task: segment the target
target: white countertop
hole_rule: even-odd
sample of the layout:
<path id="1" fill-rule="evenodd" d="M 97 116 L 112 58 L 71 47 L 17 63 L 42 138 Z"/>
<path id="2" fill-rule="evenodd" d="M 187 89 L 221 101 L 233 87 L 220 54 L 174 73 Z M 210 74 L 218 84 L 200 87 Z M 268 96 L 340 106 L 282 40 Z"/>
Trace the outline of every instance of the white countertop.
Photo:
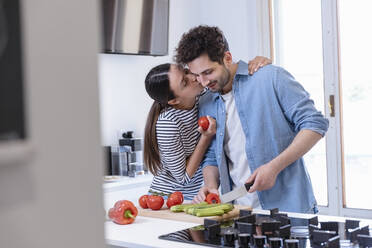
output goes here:
<path id="1" fill-rule="evenodd" d="M 182 222 L 153 218 L 138 216 L 133 224 L 125 225 L 118 225 L 110 221 L 106 221 L 105 226 L 105 235 L 106 243 L 111 245 L 127 247 L 139 247 L 144 248 L 153 247 L 164 248 L 199 247 L 201 246 L 164 240 L 157 238 L 161 235 L 195 226 L 198 224 L 192 223 Z"/>

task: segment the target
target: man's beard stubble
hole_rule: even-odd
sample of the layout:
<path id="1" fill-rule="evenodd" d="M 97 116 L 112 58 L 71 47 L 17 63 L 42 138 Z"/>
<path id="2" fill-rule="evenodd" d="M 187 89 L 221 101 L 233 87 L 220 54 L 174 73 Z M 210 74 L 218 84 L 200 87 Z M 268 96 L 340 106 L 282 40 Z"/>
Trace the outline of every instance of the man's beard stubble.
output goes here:
<path id="1" fill-rule="evenodd" d="M 220 94 L 224 94 L 223 92 L 223 88 L 228 84 L 231 78 L 231 74 L 229 70 L 228 70 L 225 65 L 224 68 L 224 75 L 222 75 L 220 80 L 217 81 L 218 87 L 219 85 L 218 91 Z"/>

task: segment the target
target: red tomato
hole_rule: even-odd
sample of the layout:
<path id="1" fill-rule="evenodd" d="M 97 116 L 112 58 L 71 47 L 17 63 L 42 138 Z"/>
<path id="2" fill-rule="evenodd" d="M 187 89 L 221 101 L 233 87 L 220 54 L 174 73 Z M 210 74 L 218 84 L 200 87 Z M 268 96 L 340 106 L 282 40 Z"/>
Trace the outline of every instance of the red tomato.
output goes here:
<path id="1" fill-rule="evenodd" d="M 199 118 L 198 123 L 199 126 L 202 127 L 203 130 L 207 130 L 209 126 L 209 121 L 207 117 L 205 116 L 203 116 Z"/>
<path id="2" fill-rule="evenodd" d="M 142 195 L 139 199 L 138 201 L 140 206 L 145 209 L 146 209 L 148 208 L 147 203 L 147 201 L 148 195 Z"/>
<path id="3" fill-rule="evenodd" d="M 171 194 L 168 198 L 166 204 L 168 208 L 171 208 L 172 206 L 182 204 L 183 200 L 183 196 L 181 192 L 175 192 Z"/>
<path id="4" fill-rule="evenodd" d="M 209 193 L 206 198 L 205 201 L 209 204 L 217 203 L 221 203 L 220 199 L 218 195 L 214 193 Z"/>
<path id="5" fill-rule="evenodd" d="M 162 196 L 153 195 L 149 195 L 146 200 L 147 206 L 153 210 L 157 210 L 161 209 L 164 203 L 164 200 Z"/>
<path id="6" fill-rule="evenodd" d="M 179 195 L 181 198 L 183 203 L 184 198 L 182 192 L 178 191 L 174 192 L 173 194 Z"/>

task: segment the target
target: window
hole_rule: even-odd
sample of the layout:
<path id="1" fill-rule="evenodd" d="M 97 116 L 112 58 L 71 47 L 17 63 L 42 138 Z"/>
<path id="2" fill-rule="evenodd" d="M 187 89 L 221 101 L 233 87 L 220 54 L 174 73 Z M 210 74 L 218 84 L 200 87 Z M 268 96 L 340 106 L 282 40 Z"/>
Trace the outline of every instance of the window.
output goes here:
<path id="1" fill-rule="evenodd" d="M 343 153 L 345 181 L 345 198 L 343 203 L 346 207 L 353 208 L 363 208 L 372 209 L 372 197 L 365 196 L 372 187 L 372 151 L 370 141 L 372 141 L 372 133 L 370 130 L 372 126 L 372 117 L 371 113 L 372 101 L 372 76 L 370 72 L 371 68 L 370 58 L 372 57 L 372 34 L 370 25 L 372 21 L 371 8 L 372 10 L 372 2 L 364 0 L 356 0 L 352 1 L 338 0 L 339 26 L 339 39 L 340 49 L 342 114 L 343 120 L 342 124 L 343 128 Z"/>
<path id="2" fill-rule="evenodd" d="M 330 121 L 330 127 L 325 139 L 320 142 L 304 157 L 307 168 L 311 177 L 316 197 L 322 213 L 335 215 L 367 217 L 372 218 L 372 198 L 368 196 L 372 183 L 372 151 L 368 142 L 372 139 L 372 133 L 369 129 L 372 125 L 372 117 L 369 110 L 372 105 L 372 77 L 369 72 L 370 66 L 372 36 L 369 25 L 372 21 L 372 17 L 369 12 L 372 8 L 372 2 L 364 0 L 351 1 L 345 0 L 310 1 L 306 0 L 270 0 L 274 62 L 288 70 L 305 88 L 310 94 L 317 108 L 323 112 Z"/>

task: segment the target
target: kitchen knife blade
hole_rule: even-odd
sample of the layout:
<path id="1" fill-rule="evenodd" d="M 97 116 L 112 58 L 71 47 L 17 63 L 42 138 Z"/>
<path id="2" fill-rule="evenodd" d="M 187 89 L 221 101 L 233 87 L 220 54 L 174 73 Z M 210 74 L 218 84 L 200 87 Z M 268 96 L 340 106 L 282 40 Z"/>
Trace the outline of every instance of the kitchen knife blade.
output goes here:
<path id="1" fill-rule="evenodd" d="M 227 193 L 220 196 L 220 199 L 222 203 L 227 203 L 239 198 L 242 197 L 247 194 L 250 188 L 254 183 L 255 182 L 250 182 L 252 183 L 247 183 Z"/>

